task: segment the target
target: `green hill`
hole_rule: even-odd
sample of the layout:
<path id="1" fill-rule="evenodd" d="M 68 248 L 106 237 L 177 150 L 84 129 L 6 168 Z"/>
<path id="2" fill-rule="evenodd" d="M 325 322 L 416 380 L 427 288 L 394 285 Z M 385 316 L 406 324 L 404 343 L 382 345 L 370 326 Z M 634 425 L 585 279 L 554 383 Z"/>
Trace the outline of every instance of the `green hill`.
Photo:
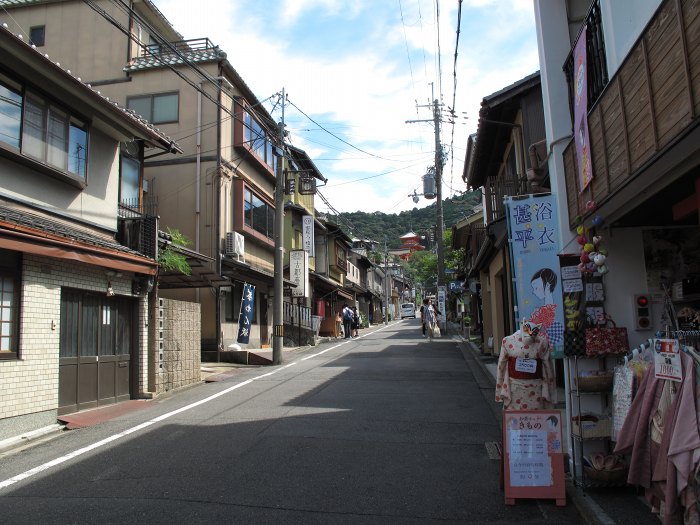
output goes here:
<path id="1" fill-rule="evenodd" d="M 436 225 L 436 202 L 429 206 L 421 209 L 416 208 L 396 214 L 387 214 L 380 212 L 367 213 L 363 212 L 340 213 L 339 216 L 329 217 L 332 221 L 337 223 L 346 234 L 352 238 L 370 239 L 382 243 L 386 240 L 388 248 L 398 248 L 400 244 L 400 237 L 410 231 L 425 235 Z M 472 213 L 472 208 L 481 202 L 481 192 L 468 192 L 461 195 L 443 200 L 443 216 L 445 228 L 449 229 L 460 220 Z"/>

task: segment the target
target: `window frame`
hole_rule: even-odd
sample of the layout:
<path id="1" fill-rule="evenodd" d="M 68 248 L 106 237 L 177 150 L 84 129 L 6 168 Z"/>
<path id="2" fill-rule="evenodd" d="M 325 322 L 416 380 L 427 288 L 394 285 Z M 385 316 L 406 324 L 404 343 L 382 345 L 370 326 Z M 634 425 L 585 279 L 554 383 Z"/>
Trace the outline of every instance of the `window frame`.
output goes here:
<path id="1" fill-rule="evenodd" d="M 241 145 L 261 161 L 264 166 L 273 174 L 276 172 L 277 160 L 277 156 L 275 153 L 275 139 L 263 125 L 257 120 L 249 110 L 247 105 L 241 103 L 242 116 L 241 120 L 242 130 L 242 140 Z M 236 126 L 232 126 L 232 135 L 235 135 L 235 130 Z M 232 138 L 235 145 L 235 137 Z"/>
<path id="2" fill-rule="evenodd" d="M 46 29 L 46 25 L 38 25 L 30 27 L 29 34 L 30 43 L 35 45 L 37 47 L 41 47 L 45 46 Z M 35 30 L 41 30 L 41 42 L 35 39 L 33 34 Z"/>
<path id="3" fill-rule="evenodd" d="M 248 185 L 244 186 L 243 201 L 243 222 L 245 227 L 270 240 L 274 240 L 274 228 L 275 212 L 274 207 L 252 190 Z M 256 214 L 256 209 L 258 209 L 258 216 L 261 212 L 260 208 L 264 208 L 265 218 L 265 226 L 264 231 L 258 228 L 255 220 Z M 252 206 L 256 201 L 261 204 L 258 206 Z"/>
<path id="4" fill-rule="evenodd" d="M 0 350 L 0 362 L 10 360 L 15 361 L 21 358 L 20 347 L 20 306 L 22 279 L 22 253 L 10 250 L 0 249 L 0 285 L 0 294 L 4 291 L 4 279 L 12 279 L 13 285 L 10 309 L 11 320 L 7 322 L 10 326 L 10 332 L 9 337 L 11 342 L 10 351 L 4 351 Z M 1 326 L 5 323 L 3 319 L 4 308 L 0 308 L 0 334 L 2 334 L 2 330 Z M 8 253 L 14 254 L 12 267 L 7 265 Z M 0 305 L 2 303 L 2 296 L 0 295 Z"/>
<path id="5" fill-rule="evenodd" d="M 88 185 L 90 137 L 90 123 L 88 119 L 70 109 L 25 81 L 17 79 L 4 70 L 0 70 L 0 85 L 20 97 L 18 141 L 17 145 L 0 139 L 0 155 L 76 187 L 83 190 Z M 61 166 L 49 162 L 49 149 L 50 121 L 51 115 L 62 115 L 64 145 L 62 150 L 64 161 Z M 40 120 L 38 121 L 36 141 L 40 143 L 38 148 L 42 152 L 38 154 L 28 154 L 27 121 L 28 102 L 36 107 L 40 107 L 42 111 Z M 71 172 L 70 148 L 73 143 L 79 144 L 84 141 L 84 149 L 83 168 Z M 74 130 L 80 131 L 82 141 L 74 141 Z"/>
<path id="6" fill-rule="evenodd" d="M 179 122 L 179 114 L 180 100 L 179 91 L 167 91 L 169 92 L 164 92 L 148 94 L 128 96 L 126 100 L 126 105 L 128 109 L 132 109 L 130 105 L 132 101 L 149 99 L 149 115 L 140 115 L 143 117 L 150 123 L 159 125 L 177 123 Z M 155 100 L 159 98 L 173 96 L 174 94 L 177 98 L 176 111 L 175 120 L 154 120 L 155 106 Z"/>

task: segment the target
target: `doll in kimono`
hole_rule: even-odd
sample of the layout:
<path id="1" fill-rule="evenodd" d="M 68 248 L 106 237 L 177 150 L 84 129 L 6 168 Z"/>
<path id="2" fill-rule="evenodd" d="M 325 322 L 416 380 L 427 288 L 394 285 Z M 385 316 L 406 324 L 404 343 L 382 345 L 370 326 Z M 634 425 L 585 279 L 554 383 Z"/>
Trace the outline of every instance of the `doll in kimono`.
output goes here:
<path id="1" fill-rule="evenodd" d="M 550 408 L 556 401 L 556 388 L 554 382 L 554 372 L 550 356 L 551 350 L 547 338 L 539 335 L 541 326 L 524 319 L 521 323 L 520 329 L 513 334 L 503 338 L 498 363 L 495 396 L 496 402 L 503 402 L 503 409 L 520 410 L 533 410 Z"/>

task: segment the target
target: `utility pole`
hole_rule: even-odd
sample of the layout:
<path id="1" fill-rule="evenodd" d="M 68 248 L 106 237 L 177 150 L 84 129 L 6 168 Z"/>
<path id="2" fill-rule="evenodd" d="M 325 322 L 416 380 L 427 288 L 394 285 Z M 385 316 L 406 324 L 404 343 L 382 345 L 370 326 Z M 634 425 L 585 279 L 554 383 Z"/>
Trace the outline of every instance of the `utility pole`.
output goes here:
<path id="1" fill-rule="evenodd" d="M 435 168 L 436 190 L 437 226 L 437 285 L 440 286 L 444 284 L 444 257 L 443 236 L 444 224 L 442 200 L 442 176 L 443 158 L 440 137 L 440 113 L 438 100 L 434 98 L 433 105 L 435 136 Z"/>
<path id="2" fill-rule="evenodd" d="M 434 126 L 435 142 L 435 164 L 434 169 L 436 188 L 436 232 L 437 254 L 437 286 L 444 285 L 444 253 L 443 238 L 444 224 L 442 200 L 442 181 L 443 159 L 442 148 L 440 138 L 440 111 L 438 99 L 434 99 L 432 104 L 433 114 L 433 119 L 417 120 L 407 120 L 405 123 L 433 122 Z M 418 106 L 421 107 L 431 107 L 429 106 Z"/>
<path id="3" fill-rule="evenodd" d="M 284 87 L 282 91 L 281 120 L 278 124 L 278 141 L 275 194 L 275 209 L 274 242 L 275 246 L 274 259 L 274 292 L 273 315 L 273 351 L 272 360 L 274 365 L 282 364 L 282 354 L 284 338 L 283 301 L 284 240 L 284 188 L 285 184 L 284 155 L 285 125 L 284 121 L 285 93 Z"/>
<path id="4" fill-rule="evenodd" d="M 385 325 L 389 324 L 388 323 L 389 309 L 388 311 L 389 286 L 388 261 L 388 254 L 386 236 L 385 239 L 385 247 L 384 258 L 385 266 L 384 264 L 385 274 L 384 290 L 385 296 Z"/>

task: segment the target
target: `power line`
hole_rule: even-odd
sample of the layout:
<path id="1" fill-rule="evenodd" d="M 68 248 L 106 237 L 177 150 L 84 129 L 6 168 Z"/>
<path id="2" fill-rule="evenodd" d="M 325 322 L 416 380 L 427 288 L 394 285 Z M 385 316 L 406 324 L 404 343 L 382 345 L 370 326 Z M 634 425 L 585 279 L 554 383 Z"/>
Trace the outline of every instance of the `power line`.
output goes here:
<path id="1" fill-rule="evenodd" d="M 463 0 L 459 0 L 458 5 L 456 38 L 453 69 L 453 78 L 454 82 L 453 89 L 453 97 L 451 110 L 452 118 L 452 124 L 450 148 L 451 163 L 450 170 L 450 188 L 453 192 L 452 188 L 454 172 L 454 155 L 452 154 L 452 150 L 454 143 L 454 139 L 456 115 L 455 113 L 456 107 L 457 77 L 457 62 L 459 41 L 461 29 L 461 13 Z"/>
<path id="2" fill-rule="evenodd" d="M 288 103 L 294 107 L 308 119 L 327 133 L 343 143 L 360 152 L 375 158 L 392 162 L 391 160 L 372 153 L 364 150 L 348 142 L 321 125 L 307 114 L 291 101 L 287 99 Z"/>

